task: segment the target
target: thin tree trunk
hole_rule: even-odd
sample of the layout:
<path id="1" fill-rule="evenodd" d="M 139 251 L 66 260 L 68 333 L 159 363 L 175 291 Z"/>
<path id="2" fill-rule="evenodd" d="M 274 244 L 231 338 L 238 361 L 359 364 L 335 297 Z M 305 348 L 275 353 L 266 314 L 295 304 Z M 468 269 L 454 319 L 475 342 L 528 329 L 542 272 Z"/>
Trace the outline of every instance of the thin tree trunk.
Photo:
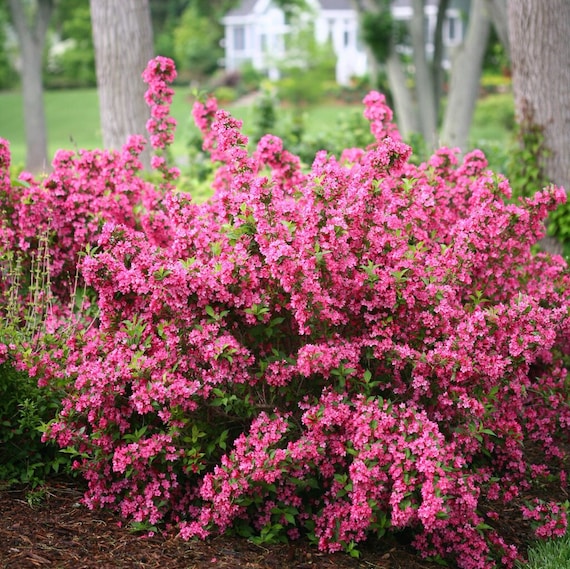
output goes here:
<path id="1" fill-rule="evenodd" d="M 150 12 L 148 0 L 90 0 L 93 35 L 95 51 L 101 125 L 104 147 L 119 149 L 125 142 L 128 136 L 133 134 L 146 135 L 146 123 L 149 117 L 149 110 L 144 100 L 146 86 L 141 76 L 148 62 L 154 56 Z M 150 152 L 148 147 L 141 158 L 146 169 L 150 167 Z"/>
<path id="2" fill-rule="evenodd" d="M 490 30 L 490 21 L 483 0 L 472 0 L 472 4 L 467 33 L 464 43 L 459 48 L 454 57 L 448 101 L 441 133 L 441 142 L 446 145 L 459 148 L 464 152 L 467 147 L 470 128 L 479 91 L 483 59 L 487 44 Z"/>
<path id="3" fill-rule="evenodd" d="M 510 58 L 510 47 L 508 25 L 507 4 L 507 0 L 485 0 L 488 13 L 498 37 L 506 52 L 508 57 Z"/>
<path id="4" fill-rule="evenodd" d="M 419 110 L 419 116 L 421 127 L 421 132 L 428 147 L 434 148 L 437 140 L 437 111 L 434 96 L 433 78 L 431 73 L 431 69 L 426 56 L 426 39 L 424 27 L 425 18 L 424 9 L 424 0 L 413 0 L 413 14 L 410 26 L 411 37 L 415 70 L 416 91 Z"/>
<path id="5" fill-rule="evenodd" d="M 43 95 L 42 72 L 42 60 L 46 34 L 53 7 L 52 0 L 38 0 L 32 18 L 28 18 L 25 4 L 20 0 L 9 0 L 9 4 L 15 29 L 19 40 L 22 62 L 21 76 L 22 80 L 23 102 L 26 145 L 26 169 L 33 173 L 40 173 L 49 169 L 47 145 L 47 131 Z"/>
<path id="6" fill-rule="evenodd" d="M 437 116 L 439 119 L 439 111 L 441 104 L 443 90 L 444 78 L 443 59 L 444 55 L 443 26 L 450 0 L 440 0 L 438 8 L 436 24 L 434 36 L 434 51 L 432 64 L 432 68 L 434 88 L 434 99 L 436 107 Z"/>
<path id="7" fill-rule="evenodd" d="M 406 82 L 406 77 L 399 56 L 393 51 L 386 63 L 386 70 L 388 79 L 392 93 L 395 109 L 395 114 L 399 129 L 401 134 L 404 139 L 408 139 L 411 134 L 420 132 L 417 110 Z"/>

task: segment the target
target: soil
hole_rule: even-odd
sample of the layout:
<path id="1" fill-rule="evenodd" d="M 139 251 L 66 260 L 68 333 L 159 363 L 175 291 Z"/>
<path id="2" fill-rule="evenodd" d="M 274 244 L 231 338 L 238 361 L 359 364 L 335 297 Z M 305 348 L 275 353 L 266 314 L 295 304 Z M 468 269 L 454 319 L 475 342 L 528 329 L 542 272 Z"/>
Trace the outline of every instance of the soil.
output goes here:
<path id="1" fill-rule="evenodd" d="M 424 560 L 413 550 L 405 532 L 362 544 L 360 559 L 355 559 L 344 553 L 324 554 L 305 541 L 283 544 L 258 546 L 242 537 L 222 536 L 206 541 L 185 541 L 172 535 L 158 535 L 148 538 L 132 533 L 126 527 L 120 527 L 120 517 L 108 511 L 99 510 L 92 511 L 81 505 L 82 490 L 77 480 L 58 480 L 34 491 L 14 487 L 0 488 L 0 569 L 235 569 L 441 569 L 441 565 Z M 500 513 L 500 532 L 508 543 L 514 543 L 524 555 L 526 546 L 532 539 L 531 528 L 520 518 L 520 501 L 526 497 L 522 497 L 505 505 Z M 569 493 L 558 486 L 542 487 L 540 498 L 567 501 Z"/>
<path id="2" fill-rule="evenodd" d="M 90 511 L 80 504 L 82 492 L 75 482 L 61 481 L 51 483 L 40 491 L 30 492 L 23 489 L 0 489 L 0 569 L 52 568 L 57 569 L 314 569 L 434 569 L 442 567 L 420 559 L 408 545 L 391 539 L 373 548 L 370 544 L 364 546 L 360 559 L 355 559 L 344 553 L 323 554 L 306 542 L 295 542 L 290 545 L 270 545 L 258 546 L 243 538 L 223 536 L 205 542 L 193 541 L 187 542 L 173 536 L 158 536 L 143 538 L 119 526 L 119 518 L 110 512 L 101 510 Z"/>

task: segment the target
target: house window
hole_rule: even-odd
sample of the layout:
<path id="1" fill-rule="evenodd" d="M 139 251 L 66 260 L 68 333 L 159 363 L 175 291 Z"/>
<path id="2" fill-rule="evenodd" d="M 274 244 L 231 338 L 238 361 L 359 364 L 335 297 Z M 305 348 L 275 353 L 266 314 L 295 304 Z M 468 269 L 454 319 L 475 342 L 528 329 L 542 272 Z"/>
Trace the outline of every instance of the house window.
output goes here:
<path id="1" fill-rule="evenodd" d="M 260 37 L 260 47 L 262 52 L 266 52 L 267 50 L 267 35 L 265 34 L 261 34 Z"/>
<path id="2" fill-rule="evenodd" d="M 235 26 L 233 33 L 233 43 L 235 51 L 241 51 L 245 50 L 245 30 L 244 26 Z"/>
<path id="3" fill-rule="evenodd" d="M 345 20 L 344 23 L 343 39 L 343 43 L 344 47 L 348 47 L 352 42 L 351 26 L 351 22 L 349 20 Z"/>
<path id="4" fill-rule="evenodd" d="M 462 26 L 459 17 L 455 16 L 448 16 L 446 20 L 445 33 L 445 40 L 448 45 L 456 45 L 462 41 Z"/>

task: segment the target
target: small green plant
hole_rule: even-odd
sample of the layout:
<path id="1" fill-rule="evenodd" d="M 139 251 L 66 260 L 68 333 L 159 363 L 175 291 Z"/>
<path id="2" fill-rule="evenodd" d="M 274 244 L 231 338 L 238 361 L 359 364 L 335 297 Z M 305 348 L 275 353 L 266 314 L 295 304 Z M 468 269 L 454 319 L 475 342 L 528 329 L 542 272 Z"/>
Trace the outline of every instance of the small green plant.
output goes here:
<path id="1" fill-rule="evenodd" d="M 24 270 L 22 258 L 11 251 L 4 251 L 0 256 L 0 280 L 3 290 L 0 308 L 0 480 L 9 483 L 24 483 L 34 488 L 42 484 L 48 475 L 60 472 L 68 467 L 69 459 L 59 452 L 56 444 L 42 442 L 43 426 L 55 416 L 60 408 L 60 400 L 56 392 L 47 393 L 38 387 L 37 380 L 22 369 L 21 360 L 30 355 L 34 349 L 34 342 L 39 333 L 45 333 L 45 322 L 51 308 L 50 270 L 47 234 L 40 236 L 37 252 L 33 256 L 28 270 Z"/>
<path id="2" fill-rule="evenodd" d="M 510 159 L 506 165 L 507 175 L 515 197 L 530 197 L 549 183 L 548 179 L 544 171 L 543 163 L 549 152 L 544 141 L 543 129 L 533 121 L 532 116 L 528 115 L 516 126 L 515 133 L 516 139 L 510 154 Z"/>
<path id="3" fill-rule="evenodd" d="M 567 532 L 565 536 L 547 541 L 539 541 L 530 548 L 528 552 L 528 563 L 518 563 L 519 569 L 570 569 L 570 532 Z"/>
<path id="4" fill-rule="evenodd" d="M 516 141 L 511 150 L 509 159 L 506 165 L 506 173 L 513 191 L 513 197 L 531 197 L 537 192 L 551 183 L 544 169 L 544 161 L 548 158 L 550 151 L 545 143 L 543 129 L 534 122 L 532 112 L 525 109 L 523 118 L 517 126 L 515 130 Z M 547 226 L 549 235 L 559 241 L 562 246 L 562 252 L 567 259 L 570 255 L 570 204 L 566 202 L 558 206 L 548 217 Z"/>
<path id="5" fill-rule="evenodd" d="M 254 119 L 253 123 L 254 130 L 252 138 L 254 142 L 257 142 L 266 134 L 272 133 L 276 127 L 277 119 L 277 108 L 278 102 L 275 91 L 270 87 L 265 86 L 262 90 L 259 96 L 254 103 Z"/>
<path id="6" fill-rule="evenodd" d="M 30 508 L 35 508 L 39 507 L 44 504 L 48 495 L 48 489 L 44 486 L 39 486 L 31 490 L 26 493 L 26 500 Z"/>

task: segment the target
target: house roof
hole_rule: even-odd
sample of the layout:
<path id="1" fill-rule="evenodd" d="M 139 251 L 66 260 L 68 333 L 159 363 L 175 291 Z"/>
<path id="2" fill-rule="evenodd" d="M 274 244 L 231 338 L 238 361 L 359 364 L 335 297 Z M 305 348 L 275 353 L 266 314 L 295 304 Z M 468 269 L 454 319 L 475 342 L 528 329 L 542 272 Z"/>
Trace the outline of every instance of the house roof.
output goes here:
<path id="1" fill-rule="evenodd" d="M 352 5 L 350 0 L 319 0 L 319 3 L 323 9 L 328 10 L 346 10 L 353 9 L 353 5 Z"/>
<path id="2" fill-rule="evenodd" d="M 392 0 L 391 3 L 392 8 L 406 8 L 411 7 L 412 3 L 411 0 Z M 427 0 L 425 4 L 426 5 L 437 5 L 439 4 L 439 0 Z"/>
<path id="3" fill-rule="evenodd" d="M 241 0 L 241 2 L 234 8 L 229 11 L 225 16 L 242 16 L 250 14 L 253 12 L 254 7 L 258 0 Z"/>
<path id="4" fill-rule="evenodd" d="M 259 0 L 241 0 L 241 2 L 234 8 L 229 11 L 225 16 L 245 16 L 253 13 L 255 6 Z M 349 10 L 353 9 L 353 5 L 351 4 L 351 0 L 317 0 L 323 9 L 328 10 Z"/>
<path id="5" fill-rule="evenodd" d="M 254 7 L 259 0 L 241 0 L 241 2 L 234 8 L 227 13 L 226 16 L 245 16 L 253 13 Z M 322 8 L 326 10 L 350 10 L 354 8 L 350 0 L 318 0 Z M 411 7 L 411 0 L 391 0 L 392 8 L 406 8 Z M 440 0 L 427 0 L 426 5 L 437 5 Z"/>

